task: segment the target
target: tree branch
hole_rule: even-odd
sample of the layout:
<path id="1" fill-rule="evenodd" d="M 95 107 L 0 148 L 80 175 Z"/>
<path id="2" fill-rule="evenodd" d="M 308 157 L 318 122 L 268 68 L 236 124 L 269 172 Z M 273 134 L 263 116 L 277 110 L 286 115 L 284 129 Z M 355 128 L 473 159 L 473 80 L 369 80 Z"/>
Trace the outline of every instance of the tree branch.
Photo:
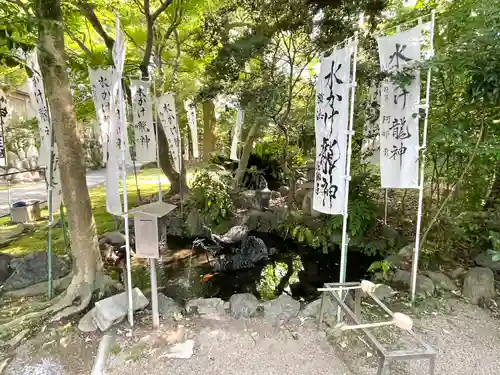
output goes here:
<path id="1" fill-rule="evenodd" d="M 158 9 L 151 15 L 151 17 L 153 21 L 154 22 L 162 12 L 166 10 L 168 6 L 172 3 L 173 0 L 166 0 L 166 1 L 162 3 Z"/>
<path id="2" fill-rule="evenodd" d="M 110 55 L 114 45 L 114 39 L 109 36 L 104 29 L 96 14 L 95 14 L 93 6 L 91 4 L 80 2 L 78 7 L 80 8 L 95 30 L 104 41 L 106 46 L 110 52 L 109 51 Z"/>
<path id="3" fill-rule="evenodd" d="M 68 36 L 76 43 L 77 43 L 84 53 L 88 55 L 91 59 L 95 56 L 94 55 L 85 45 L 84 42 L 80 40 L 67 28 L 65 28 L 65 31 Z"/>

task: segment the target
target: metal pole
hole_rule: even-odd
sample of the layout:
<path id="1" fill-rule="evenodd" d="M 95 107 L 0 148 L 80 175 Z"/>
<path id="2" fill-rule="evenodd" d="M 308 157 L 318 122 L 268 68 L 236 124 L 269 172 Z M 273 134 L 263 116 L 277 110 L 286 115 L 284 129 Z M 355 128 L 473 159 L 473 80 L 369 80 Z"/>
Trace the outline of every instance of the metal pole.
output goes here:
<path id="1" fill-rule="evenodd" d="M 184 216 L 183 197 L 183 179 L 184 171 L 183 169 L 184 167 L 181 152 L 179 152 L 179 170 L 180 168 L 179 177 L 180 199 L 180 204 L 181 218 L 185 217 Z"/>
<path id="2" fill-rule="evenodd" d="M 386 187 L 385 192 L 385 196 L 384 201 L 385 205 L 384 214 L 384 224 L 387 225 L 388 209 L 388 190 Z"/>
<path id="3" fill-rule="evenodd" d="M 428 126 L 428 121 L 430 97 L 431 69 L 429 66 L 427 73 L 426 92 L 426 102 L 424 106 L 425 112 L 423 135 L 422 144 L 420 148 L 421 154 L 419 184 L 419 194 L 417 218 L 415 243 L 414 254 L 412 266 L 411 295 L 411 302 L 414 304 L 416 292 L 416 281 L 417 277 L 420 248 L 420 237 L 422 216 L 424 188 L 425 166 L 426 150 Z M 434 36 L 435 10 L 432 10 L 431 15 L 430 38 L 430 45 L 431 57 L 434 53 L 434 45 L 433 40 Z M 421 25 L 421 18 L 419 18 L 419 25 Z M 420 109 L 423 106 L 419 106 Z"/>
<path id="4" fill-rule="evenodd" d="M 52 124 L 50 121 L 50 144 L 49 163 L 48 184 L 47 182 L 48 196 L 48 209 L 49 213 L 48 226 L 48 287 L 48 295 L 49 299 L 53 299 L 53 286 L 52 263 L 52 239 L 53 217 L 53 189 L 52 185 L 53 183 L 53 179 L 54 147 L 54 143 L 55 139 Z"/>
<path id="5" fill-rule="evenodd" d="M 60 207 L 60 218 L 62 230 L 63 231 L 64 243 L 65 249 L 67 249 L 69 244 L 67 232 L 66 227 L 66 222 L 64 208 L 63 202 L 61 202 Z"/>
<path id="6" fill-rule="evenodd" d="M 156 109 L 155 107 L 154 116 L 155 120 L 156 140 L 157 145 L 156 149 L 157 167 L 159 169 L 161 169 L 160 165 L 159 154 L 159 121 L 157 114 Z M 159 172 L 158 174 L 158 178 L 159 198 L 159 202 L 163 201 L 162 192 L 161 176 Z M 154 76 L 153 79 L 153 91 L 154 99 L 153 103 L 156 107 L 156 80 Z"/>
<path id="7" fill-rule="evenodd" d="M 343 213 L 342 238 L 341 247 L 340 269 L 339 282 L 341 283 L 345 282 L 346 276 L 347 253 L 348 243 L 349 241 L 347 232 L 349 186 L 351 177 L 350 175 L 352 148 L 352 138 L 354 134 L 353 126 L 354 118 L 354 105 L 355 99 L 356 77 L 357 55 L 358 35 L 356 31 L 353 44 L 354 48 L 353 50 L 352 77 L 350 99 L 349 128 L 347 134 L 347 153 L 346 157 L 345 180 L 344 208 Z M 342 319 L 342 313 L 339 305 L 337 316 L 339 323 Z M 341 289 L 338 296 L 342 298 L 342 293 Z"/>

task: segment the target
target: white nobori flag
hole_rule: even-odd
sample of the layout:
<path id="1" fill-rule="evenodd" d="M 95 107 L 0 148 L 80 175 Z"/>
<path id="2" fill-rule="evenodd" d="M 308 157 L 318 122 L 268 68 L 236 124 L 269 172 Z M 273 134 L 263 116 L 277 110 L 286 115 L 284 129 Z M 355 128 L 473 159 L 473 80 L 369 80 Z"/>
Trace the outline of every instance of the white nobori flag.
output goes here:
<path id="1" fill-rule="evenodd" d="M 199 150 L 198 141 L 197 126 L 196 107 L 193 101 L 185 101 L 184 105 L 187 115 L 188 123 L 190 130 L 193 148 L 193 156 L 195 159 L 199 157 Z"/>
<path id="2" fill-rule="evenodd" d="M 380 114 L 380 90 L 378 86 L 374 84 L 369 88 L 368 97 L 365 103 L 365 119 L 363 133 L 363 138 L 361 150 L 362 162 L 368 164 L 373 164 L 378 165 L 380 158 L 380 140 L 379 136 Z"/>
<path id="3" fill-rule="evenodd" d="M 143 162 L 149 162 L 156 161 L 157 157 L 156 142 L 156 138 L 154 128 L 152 104 L 152 100 L 150 96 L 150 81 L 135 80 L 131 80 L 132 110 L 135 138 L 136 161 Z"/>
<path id="4" fill-rule="evenodd" d="M 313 201 L 313 209 L 326 214 L 343 214 L 344 209 L 347 129 L 349 117 L 349 91 L 351 83 L 350 60 L 353 50 L 352 46 L 348 45 L 344 48 L 335 50 L 328 56 L 322 56 L 316 90 L 315 130 L 316 138 L 316 159 Z"/>
<path id="5" fill-rule="evenodd" d="M 236 123 L 234 128 L 231 149 L 230 158 L 235 161 L 238 161 L 239 159 L 237 154 L 238 144 L 240 140 L 242 128 L 244 121 L 244 111 L 242 110 L 238 110 L 237 115 Z"/>
<path id="6" fill-rule="evenodd" d="M 420 73 L 417 69 L 413 71 L 414 77 L 409 84 L 402 86 L 389 79 L 383 82 L 381 86 L 380 131 L 380 153 L 381 187 L 386 188 L 418 188 L 419 129 L 418 105 L 420 101 Z M 422 25 L 408 30 L 392 35 L 379 38 L 378 41 L 381 70 L 394 74 L 406 68 L 410 68 L 421 60 Z"/>
<path id="7" fill-rule="evenodd" d="M 112 67 L 102 69 L 102 68 L 95 69 L 89 68 L 89 76 L 94 104 L 96 112 L 96 115 L 99 126 L 97 127 L 98 131 L 98 139 L 101 145 L 103 157 L 103 163 L 107 162 L 110 120 L 111 98 L 111 88 L 113 84 L 114 70 Z"/>
<path id="8" fill-rule="evenodd" d="M 167 140 L 171 156 L 172 156 L 174 170 L 179 174 L 181 170 L 181 143 L 179 127 L 178 126 L 175 105 L 175 99 L 173 93 L 167 93 L 156 99 L 157 103 L 156 107 L 160 122 L 165 133 Z"/>
<path id="9" fill-rule="evenodd" d="M 110 107 L 110 116 L 107 147 L 108 151 L 107 155 L 106 178 L 106 206 L 109 213 L 119 217 L 123 212 L 123 208 L 120 193 L 120 178 L 124 176 L 126 166 L 123 162 L 123 153 L 125 153 L 125 159 L 130 160 L 127 144 L 127 135 L 125 123 L 125 106 L 121 81 L 126 50 L 125 41 L 121 32 L 119 17 L 115 13 L 116 31 L 116 38 L 112 52 L 115 69 L 112 77 Z"/>
<path id="10" fill-rule="evenodd" d="M 36 51 L 34 51 L 27 56 L 27 63 L 33 74 L 29 79 L 29 91 L 31 102 L 35 109 L 39 126 L 40 138 L 40 143 L 39 164 L 48 167 L 50 164 L 51 142 L 53 129 L 50 120 L 50 112 L 48 104 L 46 100 L 44 89 L 43 78 L 38 63 Z M 50 183 L 50 188 L 52 191 L 52 213 L 58 212 L 61 203 L 63 199 L 59 168 L 59 162 L 57 149 L 57 145 L 54 143 L 52 166 L 52 180 Z"/>

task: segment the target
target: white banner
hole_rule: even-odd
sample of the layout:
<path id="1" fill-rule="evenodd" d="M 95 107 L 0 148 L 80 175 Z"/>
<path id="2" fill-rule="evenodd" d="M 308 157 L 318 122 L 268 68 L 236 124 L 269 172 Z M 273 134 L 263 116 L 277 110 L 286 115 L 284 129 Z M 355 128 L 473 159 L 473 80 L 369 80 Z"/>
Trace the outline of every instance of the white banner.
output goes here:
<path id="1" fill-rule="evenodd" d="M 116 70 L 112 77 L 110 105 L 110 118 L 108 136 L 108 154 L 106 172 L 106 202 L 107 212 L 116 216 L 122 215 L 123 211 L 120 193 L 120 178 L 124 176 L 125 172 L 125 166 L 123 162 L 122 150 L 127 154 L 126 144 L 125 111 L 121 80 L 125 55 L 125 40 L 122 35 L 118 16 L 115 13 L 116 31 L 116 38 L 112 53 Z"/>
<path id="2" fill-rule="evenodd" d="M 315 133 L 316 137 L 316 160 L 313 202 L 313 209 L 326 214 L 343 214 L 344 208 L 346 159 L 346 144 L 349 115 L 349 92 L 351 76 L 350 59 L 353 49 L 350 45 L 344 48 L 335 50 L 331 55 L 322 57 L 316 89 Z"/>
<path id="3" fill-rule="evenodd" d="M 415 76 L 409 84 L 400 86 L 389 79 L 382 83 L 381 90 L 380 133 L 380 152 L 381 184 L 382 188 L 418 188 L 419 129 L 418 105 L 420 101 L 420 75 L 418 70 L 411 73 Z M 403 32 L 388 36 L 378 38 L 380 64 L 382 70 L 392 73 L 396 73 L 419 62 L 421 58 L 420 46 L 422 37 L 421 33 L 422 25 Z"/>
<path id="4" fill-rule="evenodd" d="M 196 160 L 199 156 L 198 135 L 197 130 L 197 126 L 196 107 L 194 103 L 190 100 L 191 101 L 185 101 L 184 105 L 187 115 L 188 123 L 190 130 L 191 137 L 193 148 L 193 156 Z M 185 157 L 188 158 L 188 156 Z"/>
<path id="5" fill-rule="evenodd" d="M 98 139 L 101 144 L 103 156 L 103 162 L 107 162 L 108 152 L 109 131 L 110 115 L 111 86 L 113 85 L 113 79 L 114 69 L 111 67 L 103 69 L 100 68 L 94 69 L 89 68 L 89 76 L 92 92 L 94 105 L 99 126 L 96 128 L 99 130 L 98 135 Z"/>
<path id="6" fill-rule="evenodd" d="M 44 90 L 43 78 L 38 63 L 36 50 L 27 56 L 27 63 L 33 74 L 33 76 L 28 80 L 29 86 L 29 91 L 31 102 L 35 109 L 40 131 L 40 143 L 39 164 L 48 167 L 50 163 L 51 141 L 52 134 L 53 129 L 50 123 L 50 113 Z M 57 149 L 57 145 L 54 144 L 52 171 L 52 181 L 46 181 L 52 187 L 52 213 L 58 212 L 62 199 L 62 188 L 59 169 L 59 161 Z M 46 179 L 50 178 L 48 169 Z"/>
<path id="7" fill-rule="evenodd" d="M 167 140 L 171 156 L 172 156 L 174 170 L 178 173 L 180 173 L 181 142 L 175 107 L 175 99 L 173 93 L 167 93 L 156 99 L 157 103 L 156 107 L 160 122 L 165 133 Z"/>
<path id="8" fill-rule="evenodd" d="M 36 117 L 38 121 L 40 138 L 40 145 L 39 158 L 38 162 L 40 166 L 49 166 L 50 144 L 50 122 L 48 105 L 46 101 L 42 76 L 40 70 L 38 63 L 36 49 L 29 54 L 27 56 L 27 63 L 33 74 L 31 78 L 28 79 L 30 99 L 36 113 Z"/>
<path id="9" fill-rule="evenodd" d="M 4 92 L 0 88 L 0 166 L 7 166 L 6 153 L 6 149 L 5 142 L 4 131 L 6 124 L 6 120 L 9 112 L 7 105 L 7 98 Z"/>
<path id="10" fill-rule="evenodd" d="M 233 132 L 233 136 L 231 148 L 230 158 L 235 161 L 239 160 L 237 153 L 238 148 L 238 144 L 240 140 L 242 127 L 243 126 L 244 118 L 244 111 L 242 110 L 238 110 L 236 123 Z"/>
<path id="11" fill-rule="evenodd" d="M 362 163 L 378 165 L 380 160 L 380 139 L 379 135 L 380 119 L 380 90 L 378 85 L 373 85 L 369 88 L 368 97 L 366 101 L 364 110 L 365 114 L 365 119 L 363 133 L 363 138 L 361 150 Z"/>
<path id="12" fill-rule="evenodd" d="M 135 80 L 131 80 L 132 109 L 135 138 L 136 161 L 141 162 L 149 162 L 156 161 L 157 157 L 156 142 L 156 138 L 154 128 L 152 102 L 150 94 L 150 81 Z"/>

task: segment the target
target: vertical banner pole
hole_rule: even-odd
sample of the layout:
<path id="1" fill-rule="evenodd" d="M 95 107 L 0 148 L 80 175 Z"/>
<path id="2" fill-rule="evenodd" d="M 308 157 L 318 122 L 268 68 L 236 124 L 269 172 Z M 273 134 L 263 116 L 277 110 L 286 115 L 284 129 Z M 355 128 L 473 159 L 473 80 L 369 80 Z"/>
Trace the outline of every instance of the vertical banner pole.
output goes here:
<path id="1" fill-rule="evenodd" d="M 339 282 L 341 283 L 345 282 L 346 276 L 346 271 L 347 249 L 348 243 L 347 232 L 348 204 L 349 186 L 351 177 L 350 174 L 352 147 L 352 137 L 354 133 L 353 129 L 354 115 L 354 103 L 355 99 L 356 77 L 357 53 L 358 36 L 356 32 L 354 39 L 353 62 L 351 91 L 350 102 L 349 125 L 347 144 L 347 155 L 345 177 L 345 188 L 343 218 L 342 235 L 341 252 L 340 273 Z"/>
<path id="2" fill-rule="evenodd" d="M 122 181 L 123 195 L 124 219 L 124 224 L 126 243 L 126 256 L 127 278 L 127 288 L 129 305 L 128 308 L 128 316 L 129 324 L 133 327 L 134 323 L 133 319 L 133 308 L 132 304 L 133 300 L 132 295 L 131 264 L 130 255 L 129 221 L 128 208 L 127 181 L 126 160 L 126 144 L 124 138 L 125 134 L 123 121 L 120 119 L 121 124 L 120 124 L 122 136 L 122 147 L 121 151 L 122 157 L 122 166 L 123 170 L 122 173 L 123 177 Z"/>
<path id="3" fill-rule="evenodd" d="M 385 192 L 385 196 L 384 201 L 385 205 L 384 210 L 384 224 L 387 225 L 388 209 L 388 190 L 386 187 Z"/>
<path id="4" fill-rule="evenodd" d="M 345 186 L 344 203 L 343 216 L 342 235 L 341 250 L 340 269 L 339 282 L 344 283 L 346 279 L 347 252 L 349 239 L 347 233 L 348 205 L 349 193 L 351 161 L 352 149 L 352 138 L 354 134 L 353 128 L 354 116 L 354 104 L 355 100 L 356 78 L 357 55 L 358 35 L 356 31 L 354 38 L 353 48 L 352 77 L 350 99 L 349 126 L 347 134 L 347 149 L 345 175 Z M 342 312 L 339 305 L 337 314 L 337 318 L 339 322 L 342 320 Z M 338 290 L 341 298 L 343 298 L 343 294 L 342 290 Z"/>
<path id="5" fill-rule="evenodd" d="M 52 122 L 50 120 L 50 143 L 49 166 L 48 181 L 47 185 L 48 195 L 48 212 L 49 216 L 48 223 L 48 284 L 48 295 L 49 299 L 53 299 L 53 286 L 52 263 L 52 246 L 53 216 L 53 186 L 52 188 L 53 180 L 53 174 L 54 152 L 54 140 L 55 140 Z"/>
<path id="6" fill-rule="evenodd" d="M 161 170 L 160 162 L 159 157 L 159 121 L 157 113 L 157 109 L 155 108 L 154 112 L 153 110 L 155 120 L 156 140 L 157 145 L 156 149 L 157 161 L 157 167 L 160 171 Z M 158 174 L 159 202 L 163 201 L 162 187 L 161 178 L 160 172 Z M 154 77 L 153 80 L 153 94 L 154 98 L 153 103 L 156 108 L 156 104 L 157 106 L 156 99 L 157 95 L 156 94 L 156 77 Z"/>
<path id="7" fill-rule="evenodd" d="M 4 117 L 6 117 L 8 113 L 7 110 L 6 96 L 4 96 L 5 100 L 5 111 L 2 111 L 2 101 L 0 101 L 0 121 L 1 129 L 0 127 L 1 133 L 3 150 L 6 169 L 7 172 L 8 170 L 8 160 L 6 144 L 5 140 L 4 123 Z M 10 179 L 9 181 L 8 176 L 6 180 L 7 182 L 8 201 L 9 207 L 9 214 L 11 214 L 12 203 L 11 186 Z M 0 89 L 0 95 L 4 95 L 4 94 Z"/>
<path id="8" fill-rule="evenodd" d="M 63 233 L 64 241 L 64 245 L 65 249 L 67 249 L 69 244 L 67 231 L 66 226 L 66 221 L 64 207 L 63 202 L 61 202 L 60 207 L 60 217 L 61 225 Z"/>
<path id="9" fill-rule="evenodd" d="M 428 121 L 430 98 L 431 68 L 429 67 L 427 72 L 426 93 L 426 101 L 424 106 L 425 112 L 423 135 L 422 144 L 420 148 L 421 154 L 420 162 L 419 191 L 418 208 L 417 217 L 416 232 L 414 254 L 412 268 L 411 293 L 411 299 L 412 305 L 415 301 L 416 291 L 416 281 L 417 277 L 420 248 L 420 237 L 423 205 L 424 185 L 425 169 L 426 149 L 427 141 Z M 433 40 L 434 36 L 435 14 L 435 10 L 432 10 L 431 16 L 430 35 L 430 49 L 431 57 L 434 53 L 434 45 Z M 419 25 L 421 25 L 421 20 L 419 17 Z"/>
<path id="10" fill-rule="evenodd" d="M 184 196 L 183 189 L 183 182 L 184 168 L 184 164 L 182 158 L 182 154 L 183 153 L 179 152 L 179 170 L 180 168 L 179 177 L 180 199 L 180 203 L 181 217 L 182 219 L 184 217 L 183 202 L 183 194 Z M 179 142 L 180 144 L 180 140 L 179 138 Z"/>

